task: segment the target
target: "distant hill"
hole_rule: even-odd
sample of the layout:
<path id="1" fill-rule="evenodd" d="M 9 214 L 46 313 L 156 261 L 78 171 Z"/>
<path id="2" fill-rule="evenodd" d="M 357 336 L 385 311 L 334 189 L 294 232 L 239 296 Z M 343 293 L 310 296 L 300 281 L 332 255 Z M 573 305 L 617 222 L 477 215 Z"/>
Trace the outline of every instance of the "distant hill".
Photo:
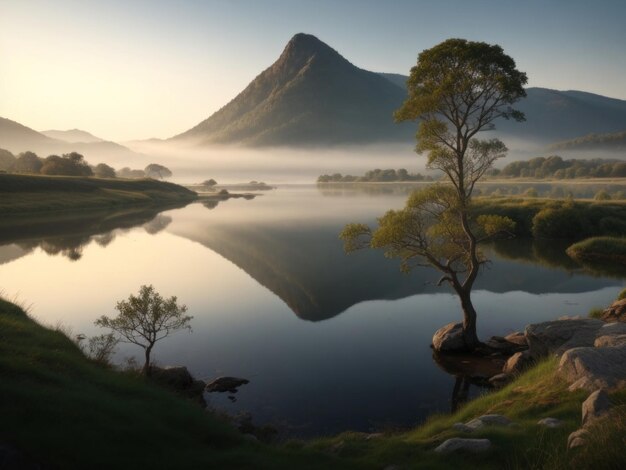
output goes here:
<path id="1" fill-rule="evenodd" d="M 322 145 L 344 143 L 365 143 L 387 141 L 405 141 L 410 144 L 414 138 L 415 125 L 411 123 L 395 124 L 392 115 L 406 97 L 406 75 L 391 73 L 374 73 L 356 67 L 329 46 L 313 36 L 300 33 L 292 38 L 277 61 L 259 75 L 234 99 L 207 119 L 188 131 L 173 138 L 174 142 L 189 139 L 195 144 L 238 143 L 254 146 L 273 145 Z M 584 134 L 614 132 L 626 129 L 626 101 L 578 91 L 560 91 L 543 88 L 527 88 L 527 97 L 515 106 L 524 112 L 528 121 L 521 123 L 503 120 L 496 123 L 497 131 L 502 136 L 519 138 L 537 145 L 546 145 L 555 141 L 571 139 Z"/>
<path id="2" fill-rule="evenodd" d="M 360 69 L 352 64 L 333 49 L 312 35 L 300 33 L 292 38 L 277 61 L 259 75 L 233 100 L 207 119 L 188 131 L 173 138 L 174 142 L 189 139 L 198 144 L 221 143 L 241 143 L 254 146 L 273 145 L 316 145 L 389 141 L 402 139 L 409 141 L 414 132 L 411 124 L 398 125 L 394 123 L 393 112 L 404 100 L 406 93 L 401 87 L 379 74 Z"/>
<path id="3" fill-rule="evenodd" d="M 549 150 L 553 151 L 564 150 L 626 150 L 626 131 L 621 132 L 600 134 L 590 134 L 570 140 L 560 142 L 550 145 Z"/>
<path id="4" fill-rule="evenodd" d="M 104 140 L 89 133 L 85 131 L 76 129 L 61 131 L 63 130 L 53 130 L 41 131 L 42 134 L 46 136 L 54 139 L 61 140 L 67 142 L 75 143 L 79 142 L 86 143 L 103 142 Z"/>
<path id="5" fill-rule="evenodd" d="M 113 142 L 102 140 L 84 131 L 77 130 L 67 131 L 45 131 L 50 132 L 62 133 L 67 138 L 72 138 L 78 136 L 90 136 L 92 141 L 71 142 L 63 139 L 53 138 L 14 121 L 0 117 L 0 147 L 8 150 L 15 154 L 28 150 L 33 151 L 43 157 L 53 154 L 61 154 L 75 151 L 83 154 L 90 163 L 97 163 L 102 161 L 119 164 L 129 162 L 129 164 L 140 155 L 123 146 Z"/>

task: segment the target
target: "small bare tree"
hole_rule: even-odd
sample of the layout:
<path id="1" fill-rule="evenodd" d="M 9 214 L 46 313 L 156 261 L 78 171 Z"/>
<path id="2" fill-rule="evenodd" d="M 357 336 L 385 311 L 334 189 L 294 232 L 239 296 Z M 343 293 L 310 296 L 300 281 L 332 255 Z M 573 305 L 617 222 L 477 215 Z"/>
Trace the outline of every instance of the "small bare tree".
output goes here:
<path id="1" fill-rule="evenodd" d="M 103 315 L 95 323 L 99 327 L 109 328 L 121 336 L 121 341 L 131 343 L 142 347 L 145 352 L 145 361 L 143 369 L 143 375 L 150 376 L 150 356 L 155 343 L 181 329 L 191 330 L 190 322 L 193 317 L 186 315 L 187 309 L 186 305 L 178 305 L 175 295 L 166 300 L 156 291 L 152 285 L 147 286 L 142 285 L 137 296 L 131 294 L 127 300 L 119 301 L 116 306 L 119 315 L 113 319 Z"/>

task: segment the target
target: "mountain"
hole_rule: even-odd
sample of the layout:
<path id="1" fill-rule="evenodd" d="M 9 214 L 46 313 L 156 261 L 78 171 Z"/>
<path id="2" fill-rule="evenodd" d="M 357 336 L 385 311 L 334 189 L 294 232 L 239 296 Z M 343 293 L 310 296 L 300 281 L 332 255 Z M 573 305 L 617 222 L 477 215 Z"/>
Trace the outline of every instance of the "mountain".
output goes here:
<path id="1" fill-rule="evenodd" d="M 76 129 L 61 131 L 63 130 L 53 130 L 41 131 L 41 134 L 54 139 L 61 140 L 66 142 L 75 143 L 86 143 L 103 142 L 104 140 L 89 133 L 85 131 Z"/>
<path id="2" fill-rule="evenodd" d="M 259 146 L 268 145 L 320 145 L 340 143 L 356 143 L 380 141 L 409 140 L 413 134 L 413 125 L 399 125 L 394 123 L 393 112 L 404 100 L 406 93 L 401 87 L 379 74 L 361 69 L 353 65 L 336 51 L 312 35 L 300 33 L 295 35 L 288 43 L 278 60 L 254 79 L 244 90 L 225 106 L 195 127 L 173 138 L 174 141 L 188 140 L 197 144 L 220 143 L 240 143 Z"/>
<path id="3" fill-rule="evenodd" d="M 301 33 L 292 38 L 277 61 L 259 75 L 233 100 L 200 124 L 169 140 L 178 141 L 189 140 L 192 144 L 237 143 L 253 146 L 282 145 L 322 145 L 344 143 L 365 143 L 387 141 L 405 141 L 410 144 L 414 137 L 415 125 L 411 123 L 395 124 L 392 115 L 406 97 L 406 76 L 392 73 L 374 73 L 356 67 L 334 50 L 314 36 Z M 527 96 L 515 106 L 525 113 L 527 119 L 524 123 L 502 120 L 496 123 L 498 135 L 508 138 L 519 138 L 528 143 L 543 145 L 592 133 L 618 132 L 626 128 L 626 101 L 580 91 L 561 91 L 536 87 L 527 89 Z"/>
<path id="4" fill-rule="evenodd" d="M 93 140 L 98 138 L 84 131 L 75 130 L 69 131 L 45 131 L 50 132 L 61 133 L 67 138 L 72 138 L 78 136 L 90 136 L 92 141 L 85 141 L 71 142 L 64 139 L 53 138 L 14 121 L 0 117 L 0 147 L 8 150 L 15 154 L 29 150 L 45 157 L 51 154 L 61 154 L 75 151 L 84 155 L 87 161 L 93 164 L 103 161 L 112 164 L 130 165 L 140 154 L 134 152 L 126 147 L 113 142 L 101 140 Z"/>
<path id="5" fill-rule="evenodd" d="M 527 88 L 527 98 L 520 101 L 516 107 L 525 113 L 526 121 L 522 123 L 504 120 L 496 123 L 496 127 L 504 134 L 545 143 L 572 139 L 592 133 L 609 133 L 618 132 L 626 129 L 626 101 L 580 91 L 561 91 L 543 88 Z"/>

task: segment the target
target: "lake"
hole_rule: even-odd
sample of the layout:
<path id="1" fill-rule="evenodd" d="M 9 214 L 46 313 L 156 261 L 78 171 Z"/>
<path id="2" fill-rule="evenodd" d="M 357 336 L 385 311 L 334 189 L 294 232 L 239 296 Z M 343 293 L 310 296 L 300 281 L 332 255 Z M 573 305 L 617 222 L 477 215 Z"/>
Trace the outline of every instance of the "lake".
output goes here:
<path id="1" fill-rule="evenodd" d="M 400 273 L 397 261 L 386 259 L 381 252 L 365 251 L 345 256 L 338 234 L 346 222 L 373 222 L 389 208 L 402 208 L 406 197 L 403 193 L 373 193 L 345 190 L 321 190 L 312 185 L 279 187 L 252 200 L 235 199 L 215 204 L 196 203 L 163 211 L 143 210 L 26 222 L 1 231 L 0 240 L 0 285 L 5 296 L 30 307 L 30 313 L 42 323 L 89 335 L 103 332 L 92 325 L 97 316 L 115 314 L 115 302 L 137 292 L 141 284 L 152 284 L 165 296 L 175 295 L 188 306 L 194 332 L 180 332 L 156 345 L 153 358 L 161 365 L 186 365 L 195 376 L 208 381 L 222 374 L 250 379 L 232 401 L 225 395 L 208 395 L 210 406 L 231 413 L 250 412 L 255 424 L 272 424 L 288 437 L 322 435 L 348 430 L 371 431 L 417 425 L 432 413 L 450 411 L 457 378 L 451 369 L 434 361 L 430 345 L 432 334 L 438 327 L 461 318 L 458 301 L 446 287 L 436 287 L 437 272 L 422 267 L 407 275 Z M 623 286 L 622 279 L 585 270 L 565 256 L 563 243 L 510 240 L 486 248 L 492 262 L 480 277 L 473 297 L 479 316 L 479 335 L 484 339 L 522 329 L 528 323 L 555 319 L 564 315 L 584 315 L 592 308 L 609 304 Z M 142 358 L 140 348 L 122 343 L 114 360 L 121 365 L 128 357 Z M 470 385 L 470 397 L 483 392 L 480 387 Z"/>

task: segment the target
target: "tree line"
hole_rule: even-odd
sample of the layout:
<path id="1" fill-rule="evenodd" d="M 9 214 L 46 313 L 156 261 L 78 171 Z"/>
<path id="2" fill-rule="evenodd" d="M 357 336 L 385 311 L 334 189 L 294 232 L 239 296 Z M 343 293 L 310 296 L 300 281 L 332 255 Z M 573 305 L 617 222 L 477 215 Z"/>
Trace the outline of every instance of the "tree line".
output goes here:
<path id="1" fill-rule="evenodd" d="M 36 153 L 29 151 L 23 152 L 15 156 L 8 150 L 0 149 L 0 171 L 12 173 L 66 176 L 76 176 L 106 178 L 150 178 L 161 179 L 173 176 L 172 172 L 164 166 L 153 163 L 148 165 L 143 169 L 133 169 L 126 167 L 116 171 L 114 168 L 104 163 L 100 163 L 94 166 L 90 165 L 81 154 L 74 152 L 61 155 L 50 155 L 45 158 L 39 157 Z"/>
<path id="2" fill-rule="evenodd" d="M 317 181 L 318 183 L 341 182 L 388 182 L 421 181 L 432 181 L 432 177 L 418 173 L 416 174 L 409 173 L 406 169 L 402 168 L 397 170 L 393 169 L 376 169 L 368 171 L 363 176 L 343 175 L 340 173 L 335 173 L 331 175 L 325 174 L 318 177 Z"/>
<path id="3" fill-rule="evenodd" d="M 626 162 L 613 160 L 599 159 L 571 159 L 565 160 L 561 157 L 557 155 L 546 157 L 539 157 L 524 161 L 515 161 L 508 164 L 500 171 L 492 171 L 491 176 L 500 176 L 512 178 L 521 177 L 543 179 L 547 178 L 562 179 L 626 177 Z"/>

